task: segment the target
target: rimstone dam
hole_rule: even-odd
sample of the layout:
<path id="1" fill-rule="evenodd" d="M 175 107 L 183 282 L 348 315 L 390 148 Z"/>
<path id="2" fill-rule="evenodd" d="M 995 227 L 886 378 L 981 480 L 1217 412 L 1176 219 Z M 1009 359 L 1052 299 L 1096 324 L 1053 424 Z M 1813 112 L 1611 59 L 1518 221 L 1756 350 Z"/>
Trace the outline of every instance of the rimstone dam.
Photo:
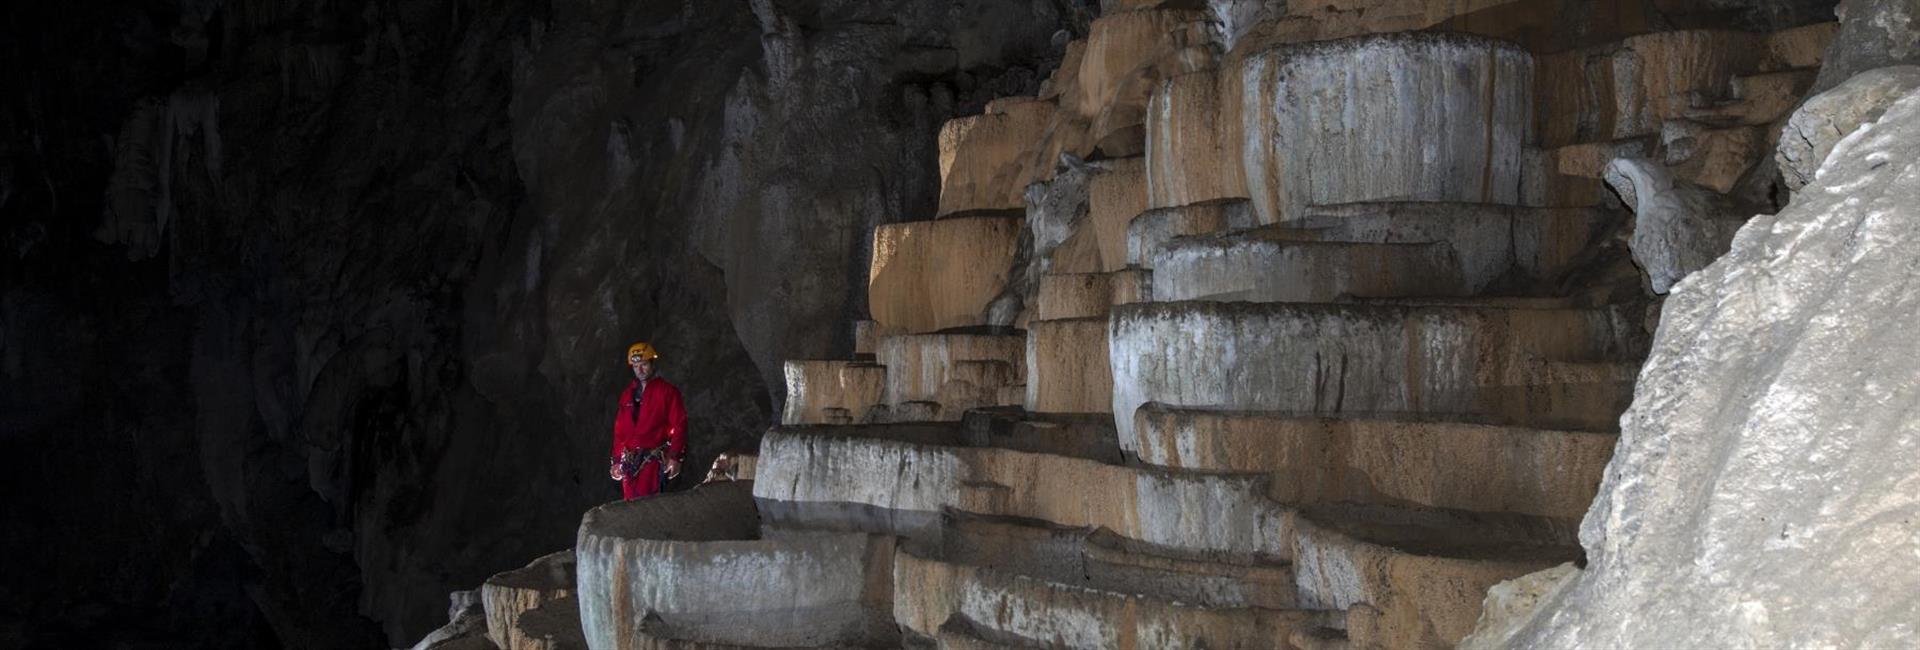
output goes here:
<path id="1" fill-rule="evenodd" d="M 7 92 L 0 105 L 0 649 L 768 650 L 814 648 L 1190 650 L 1920 649 L 1920 0 L 213 0 L 10 3 L 0 29 Z M 616 483 L 629 443 L 676 426 L 684 436 L 684 472 Z M 674 390 L 631 390 L 651 369 Z"/>
<path id="2" fill-rule="evenodd" d="M 938 130 L 939 210 L 873 228 L 866 286 L 871 318 L 854 322 L 852 358 L 785 360 L 785 411 L 729 482 L 591 510 L 573 547 L 490 579 L 455 612 L 469 632 L 426 647 L 575 648 L 1297 648 L 1594 647 L 1901 646 L 1917 639 L 1912 571 L 1891 581 L 1885 601 L 1852 603 L 1873 626 L 1821 620 L 1829 581 L 1866 569 L 1794 576 L 1723 550 L 1700 551 L 1720 568 L 1666 565 L 1675 584 L 1716 581 L 1689 571 L 1747 571 L 1762 592 L 1799 579 L 1816 603 L 1742 605 L 1684 585 L 1630 606 L 1604 590 L 1662 578 L 1617 565 L 1624 556 L 1670 562 L 1642 545 L 1765 545 L 1731 522 L 1676 522 L 1618 501 L 1650 480 L 1718 479 L 1729 489 L 1759 491 L 1752 459 L 1687 459 L 1680 443 L 1655 441 L 1659 427 L 1735 429 L 1764 415 L 1690 414 L 1662 425 L 1664 402 L 1708 400 L 1717 371 L 1817 372 L 1830 358 L 1740 358 L 1741 338 L 1781 336 L 1739 310 L 1793 310 L 1845 288 L 1792 280 L 1790 270 L 1701 269 L 1730 248 L 1754 265 L 1810 240 L 1801 229 L 1862 228 L 1852 252 L 1805 253 L 1872 273 L 1908 273 L 1905 294 L 1856 302 L 1915 313 L 1911 260 L 1869 262 L 1872 219 L 1827 186 L 1838 182 L 1884 209 L 1915 198 L 1920 69 L 1878 70 L 1794 112 L 1814 86 L 1840 25 L 1824 22 L 1770 32 L 1657 30 L 1567 52 L 1537 53 L 1468 13 L 1486 3 L 1409 3 L 1405 14 L 1376 8 L 1357 21 L 1330 4 L 1241 24 L 1234 12 L 1157 2 L 1110 2 L 1035 95 L 1002 97 Z M 1913 366 L 1889 372 L 1906 385 L 1905 420 L 1875 423 L 1901 455 L 1895 522 L 1850 529 L 1900 552 L 1915 549 Z M 1682 629 L 1721 607 L 1763 618 L 1744 639 Z M 1756 216 L 1751 184 L 1784 174 L 1795 195 L 1781 217 Z M 1707 520 L 1737 516 L 1699 493 L 1658 497 Z M 1846 144 L 1815 174 L 1840 137 L 1873 119 L 1883 138 Z M 1640 607 L 1650 630 L 1590 622 Z M 1781 284 L 1768 296 L 1713 295 L 1755 281 Z M 1912 362 L 1915 344 L 1888 342 L 1890 356 Z M 1670 448 L 1626 450 L 1629 436 Z"/>

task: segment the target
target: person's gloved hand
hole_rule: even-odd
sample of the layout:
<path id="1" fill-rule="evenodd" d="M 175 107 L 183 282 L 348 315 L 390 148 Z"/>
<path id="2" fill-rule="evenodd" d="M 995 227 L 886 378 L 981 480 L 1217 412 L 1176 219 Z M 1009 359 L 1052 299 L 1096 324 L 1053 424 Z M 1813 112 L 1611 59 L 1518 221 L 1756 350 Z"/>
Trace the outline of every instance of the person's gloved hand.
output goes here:
<path id="1" fill-rule="evenodd" d="M 665 467 L 666 477 L 670 479 L 675 478 L 679 475 L 681 467 L 679 460 L 669 458 L 665 460 Z"/>
<path id="2" fill-rule="evenodd" d="M 610 463 L 609 475 L 612 480 L 617 481 L 621 481 L 625 478 L 622 472 L 620 462 L 616 459 Z"/>

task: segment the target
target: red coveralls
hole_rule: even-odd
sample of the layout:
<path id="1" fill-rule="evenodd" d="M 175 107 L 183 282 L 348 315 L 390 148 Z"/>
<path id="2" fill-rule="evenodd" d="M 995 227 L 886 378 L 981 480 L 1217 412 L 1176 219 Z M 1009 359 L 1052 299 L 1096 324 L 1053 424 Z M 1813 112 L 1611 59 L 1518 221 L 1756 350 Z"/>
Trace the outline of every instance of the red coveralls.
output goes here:
<path id="1" fill-rule="evenodd" d="M 640 383 L 636 379 L 622 392 L 613 428 L 613 445 L 611 457 L 617 461 L 623 450 L 636 449 L 646 452 L 667 443 L 666 458 L 682 459 L 686 449 L 686 416 L 681 395 L 675 386 L 656 376 L 648 379 L 636 414 L 632 395 Z M 655 494 L 661 490 L 661 470 L 658 460 L 651 460 L 642 465 L 636 476 L 628 476 L 622 482 L 623 496 L 628 500 Z"/>

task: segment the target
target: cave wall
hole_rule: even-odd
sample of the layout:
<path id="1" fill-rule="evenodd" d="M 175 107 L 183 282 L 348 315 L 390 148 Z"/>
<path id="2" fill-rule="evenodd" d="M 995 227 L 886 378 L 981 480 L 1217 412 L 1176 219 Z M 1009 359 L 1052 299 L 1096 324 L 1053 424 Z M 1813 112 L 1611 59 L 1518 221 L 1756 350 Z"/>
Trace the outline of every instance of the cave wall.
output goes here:
<path id="1" fill-rule="evenodd" d="M 633 339 L 654 339 L 664 354 L 663 374 L 683 387 L 693 422 L 695 468 L 726 447 L 750 444 L 778 411 L 780 360 L 850 350 L 848 321 L 863 313 L 864 251 L 870 227 L 935 209 L 934 135 L 940 123 L 1000 95 L 1032 92 L 1058 55 L 1053 36 L 1085 12 L 1071 3 L 797 2 L 696 3 L 256 2 L 88 3 L 7 9 L 8 87 L 0 191 L 7 249 L 0 266 L 0 469 L 9 497 L 0 640 L 65 647 L 119 639 L 191 639 L 214 646 L 370 647 L 409 643 L 444 618 L 444 594 L 570 542 L 581 511 L 618 493 L 600 474 L 612 396 L 626 382 L 619 354 Z"/>

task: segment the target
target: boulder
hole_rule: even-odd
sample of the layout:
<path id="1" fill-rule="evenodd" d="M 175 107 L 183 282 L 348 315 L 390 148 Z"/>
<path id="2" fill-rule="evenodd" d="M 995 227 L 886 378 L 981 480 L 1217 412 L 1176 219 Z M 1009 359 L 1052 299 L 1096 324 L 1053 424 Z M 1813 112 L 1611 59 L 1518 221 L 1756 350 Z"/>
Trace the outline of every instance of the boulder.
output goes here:
<path id="1" fill-rule="evenodd" d="M 1839 142 L 1813 179 L 1778 215 L 1757 217 L 1741 230 L 1728 254 L 1679 285 L 1664 303 L 1660 328 L 1623 427 L 1620 444 L 1581 530 L 1587 565 L 1570 583 L 1550 594 L 1502 647 L 1908 647 L 1920 642 L 1920 573 L 1912 560 L 1920 551 L 1913 521 L 1920 517 L 1920 475 L 1911 462 L 1919 445 L 1920 342 L 1905 325 L 1920 306 L 1920 280 L 1912 271 L 1920 246 L 1920 94 L 1910 92 Z"/>
<path id="2" fill-rule="evenodd" d="M 1486 650 L 1505 646 L 1543 600 L 1549 600 L 1563 587 L 1579 574 L 1580 569 L 1570 562 L 1501 582 L 1489 588 L 1482 606 L 1482 613 L 1472 633 L 1459 643 L 1459 650 Z"/>
<path id="3" fill-rule="evenodd" d="M 1809 98 L 1791 115 L 1782 131 L 1775 159 L 1788 190 L 1798 191 L 1814 180 L 1814 175 L 1841 139 L 1862 125 L 1879 119 L 1890 105 L 1920 87 L 1920 66 L 1903 65 L 1868 70 L 1840 82 L 1833 88 Z"/>
<path id="4" fill-rule="evenodd" d="M 1412 33 L 1361 37 L 1277 48 L 1248 57 L 1241 65 L 1243 155 L 1249 195 L 1263 224 L 1295 218 L 1309 205 L 1374 200 L 1458 201 L 1517 204 L 1524 145 L 1532 139 L 1533 57 L 1518 47 L 1489 39 L 1440 33 Z"/>
<path id="5" fill-rule="evenodd" d="M 1725 196 L 1676 178 L 1669 168 L 1647 160 L 1620 159 L 1608 168 L 1607 182 L 1635 212 L 1634 230 L 1629 242 L 1635 261 L 1643 268 L 1653 292 L 1663 294 L 1684 277 L 1708 265 L 1727 250 L 1735 234 L 1745 222 L 1745 215 Z"/>
<path id="6" fill-rule="evenodd" d="M 1864 71 L 1888 66 L 1920 63 L 1920 0 L 1842 0 L 1836 10 L 1839 18 L 1839 30 L 1825 54 L 1822 68 L 1813 88 L 1814 92 L 1823 92 Z"/>
<path id="7" fill-rule="evenodd" d="M 1089 134 L 1098 149 L 1110 156 L 1138 155 L 1144 142 L 1143 126 L 1149 97 L 1164 79 L 1213 66 L 1213 55 L 1208 45 L 1205 13 L 1182 9 L 1159 9 L 1119 13 L 1100 17 L 1091 23 L 1072 92 L 1061 97 L 1062 109 L 1091 124 Z"/>

